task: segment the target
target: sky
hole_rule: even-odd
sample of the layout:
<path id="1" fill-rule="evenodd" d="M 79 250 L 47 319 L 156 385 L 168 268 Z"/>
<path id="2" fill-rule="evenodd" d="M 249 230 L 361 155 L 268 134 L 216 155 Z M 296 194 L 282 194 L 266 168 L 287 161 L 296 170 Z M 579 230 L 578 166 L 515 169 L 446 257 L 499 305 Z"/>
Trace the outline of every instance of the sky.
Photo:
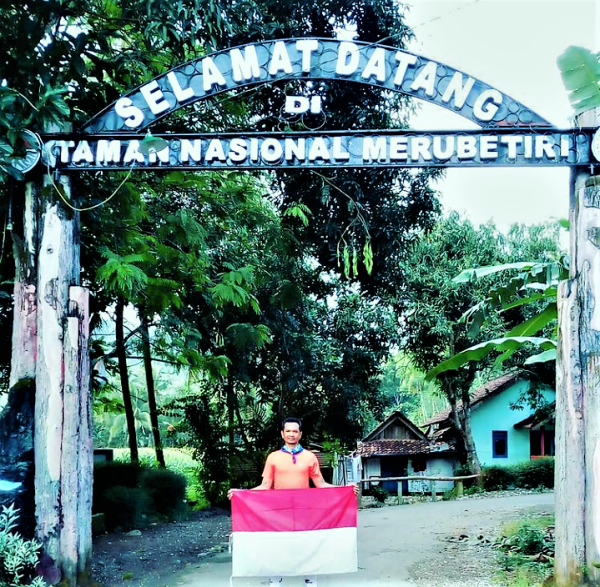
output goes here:
<path id="1" fill-rule="evenodd" d="M 417 39 L 408 47 L 409 51 L 446 64 L 473 76 L 517 100 L 561 129 L 570 128 L 572 112 L 556 63 L 557 57 L 570 45 L 583 46 L 597 53 L 600 49 L 600 0 L 406 0 L 411 9 L 406 13 L 408 23 L 414 30 Z M 437 184 L 445 211 L 459 210 L 477 225 L 492 219 L 501 230 L 507 230 L 514 222 L 531 224 L 568 217 L 569 187 L 569 168 L 527 168 L 508 168 L 448 169 L 444 180 Z M 411 119 L 411 126 L 416 129 L 455 130 L 476 128 L 471 122 L 445 109 L 420 101 L 419 113 Z"/>

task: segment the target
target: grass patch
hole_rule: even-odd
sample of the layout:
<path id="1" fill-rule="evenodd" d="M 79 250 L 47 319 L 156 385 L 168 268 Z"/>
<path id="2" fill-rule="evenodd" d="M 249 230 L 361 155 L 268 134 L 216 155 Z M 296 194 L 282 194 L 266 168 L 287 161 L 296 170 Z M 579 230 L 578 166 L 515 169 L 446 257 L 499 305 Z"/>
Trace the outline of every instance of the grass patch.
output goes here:
<path id="1" fill-rule="evenodd" d="M 502 527 L 502 536 L 509 538 L 517 534 L 520 528 L 525 524 L 544 530 L 551 526 L 554 526 L 555 520 L 554 515 L 545 515 L 541 516 L 529 517 L 526 521 L 518 520 L 504 523 Z"/>
<path id="2" fill-rule="evenodd" d="M 196 511 L 197 510 L 203 509 L 209 505 L 200 486 L 199 480 L 200 474 L 200 464 L 193 458 L 191 450 L 170 448 L 163 449 L 167 469 L 173 472 L 183 475 L 187 479 L 186 499 L 191 508 Z M 154 449 L 147 447 L 138 448 L 140 463 L 146 465 L 154 467 L 157 466 Z M 130 449 L 114 448 L 114 459 L 118 462 L 130 462 Z"/>
<path id="3" fill-rule="evenodd" d="M 554 553 L 554 515 L 544 515 L 542 516 L 531 516 L 524 520 L 508 522 L 502 526 L 501 544 L 498 559 L 499 570 L 495 582 L 506 587 L 538 587 L 545 584 L 553 573 Z"/>
<path id="4" fill-rule="evenodd" d="M 546 584 L 547 579 L 552 575 L 552 565 L 548 565 L 542 566 L 538 563 L 533 563 L 524 558 L 522 555 L 514 555 L 511 557 L 505 557 L 505 566 L 501 568 L 501 575 L 498 579 L 498 584 L 507 587 L 538 587 Z"/>

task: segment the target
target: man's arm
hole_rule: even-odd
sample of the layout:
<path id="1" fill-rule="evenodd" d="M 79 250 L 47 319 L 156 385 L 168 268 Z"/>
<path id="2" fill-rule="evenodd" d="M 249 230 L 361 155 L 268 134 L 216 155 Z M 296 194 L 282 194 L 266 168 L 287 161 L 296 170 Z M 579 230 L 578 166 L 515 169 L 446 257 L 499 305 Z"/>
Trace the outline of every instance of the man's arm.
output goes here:
<path id="1" fill-rule="evenodd" d="M 322 475 L 320 475 L 312 479 L 314 484 L 316 488 L 333 487 L 339 487 L 329 483 L 325 481 Z M 358 495 L 359 491 L 358 484 L 351 483 L 347 484 L 353 486 L 355 495 L 359 496 Z"/>
<path id="2" fill-rule="evenodd" d="M 325 481 L 321 473 L 317 476 L 312 478 L 312 480 L 315 485 L 315 487 L 319 488 L 330 487 L 337 487 Z"/>
<path id="3" fill-rule="evenodd" d="M 253 488 L 250 489 L 252 490 L 267 490 L 271 489 L 273 481 L 269 478 L 265 477 L 263 477 L 262 483 L 259 485 Z"/>
<path id="4" fill-rule="evenodd" d="M 251 489 L 252 490 L 270 490 L 273 484 L 272 469 L 271 461 L 268 457 L 263 473 L 262 480 L 261 484 Z M 232 488 L 228 490 L 227 497 L 231 500 L 234 491 L 239 490 Z"/>
<path id="5" fill-rule="evenodd" d="M 271 489 L 272 484 L 272 480 L 267 478 L 263 478 L 263 480 L 261 484 L 260 485 L 250 489 L 251 490 L 267 490 Z M 228 490 L 227 496 L 230 501 L 231 499 L 234 491 L 240 491 L 240 489 L 232 488 Z"/>
<path id="6" fill-rule="evenodd" d="M 315 462 L 310 476 L 316 488 L 338 487 L 325 481 L 322 474 L 317 460 L 315 456 Z M 359 496 L 359 489 L 358 484 L 350 483 L 348 485 L 353 486 L 355 496 Z"/>

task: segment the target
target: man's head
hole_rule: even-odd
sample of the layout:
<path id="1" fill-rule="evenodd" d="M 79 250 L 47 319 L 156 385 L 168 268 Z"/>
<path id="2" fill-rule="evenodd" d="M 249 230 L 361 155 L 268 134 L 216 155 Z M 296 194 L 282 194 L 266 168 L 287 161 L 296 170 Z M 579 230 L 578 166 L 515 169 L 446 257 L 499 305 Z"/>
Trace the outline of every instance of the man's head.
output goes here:
<path id="1" fill-rule="evenodd" d="M 281 434 L 283 439 L 286 444 L 290 447 L 296 446 L 299 442 L 301 438 L 302 434 L 302 427 L 301 420 L 294 418 L 286 418 L 282 424 L 282 430 Z"/>

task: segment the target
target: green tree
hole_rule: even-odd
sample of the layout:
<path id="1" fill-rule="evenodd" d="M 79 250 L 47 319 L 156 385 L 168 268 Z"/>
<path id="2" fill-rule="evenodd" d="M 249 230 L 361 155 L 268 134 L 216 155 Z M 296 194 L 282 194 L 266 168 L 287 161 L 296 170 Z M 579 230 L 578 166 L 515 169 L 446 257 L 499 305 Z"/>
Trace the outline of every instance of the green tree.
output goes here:
<path id="1" fill-rule="evenodd" d="M 117 1 L 93 0 L 89 2 L 33 0 L 24 8 L 22 3 L 10 0 L 3 5 L 0 17 L 0 63 L 2 67 L 2 119 L 0 123 L 0 188 L 9 192 L 7 173 L 20 180 L 14 164 L 24 149 L 22 129 L 26 127 L 32 131 L 67 130 L 82 123 L 120 95 L 122 91 L 145 81 L 203 50 L 202 41 L 213 41 L 213 24 L 224 23 L 220 3 L 190 0 L 174 5 L 165 2 Z M 2 198 L 2 211 L 10 211 L 12 229 L 16 308 L 21 309 L 30 289 L 36 286 L 35 243 L 27 235 L 38 233 L 30 227 L 37 219 L 37 206 L 27 207 L 26 202 L 43 203 L 39 210 L 57 210 L 62 224 L 78 228 L 79 210 L 107 200 L 117 192 L 122 195 L 121 179 L 104 180 L 96 173 L 73 181 L 73 200 L 69 202 L 68 192 L 60 187 L 41 168 L 27 176 L 39 186 L 45 181 L 48 189 L 31 192 L 31 184 L 15 183 L 12 197 Z M 90 548 L 78 554 L 61 550 L 64 546 L 58 539 L 59 523 L 54 520 L 40 520 L 38 529 L 46 551 L 54 558 L 66 581 L 75 584 L 89 562 Z M 32 413 L 33 396 L 41 397 L 46 380 L 38 379 L 38 390 L 33 385 L 35 374 L 25 373 L 22 362 L 12 362 L 14 384 L 9 392 L 9 404 L 3 416 L 3 427 L 16 412 L 24 420 L 26 413 Z M 61 520 L 65 501 L 42 509 L 45 515 Z M 14 330 L 20 338 L 18 348 L 31 330 L 19 322 Z M 110 225 L 103 225 L 97 233 L 86 235 L 91 249 L 98 234 L 111 231 Z M 40 499 L 60 495 L 60 486 L 48 491 L 38 491 Z M 19 436 L 23 455 L 30 454 L 31 446 L 26 446 L 28 434 Z M 23 462 L 8 464 L 20 472 L 26 470 Z M 69 307 L 63 298 L 56 306 L 62 312 Z M 14 314 L 17 320 L 26 320 L 31 313 Z M 92 287 L 99 299 L 103 297 L 102 287 Z M 91 479 L 80 479 L 85 487 L 91 487 Z M 39 467 L 35 473 L 40 480 L 45 472 Z M 77 283 L 78 263 L 72 263 Z M 211 17 L 211 25 L 206 26 L 203 17 Z M 38 446 L 34 448 L 40 455 L 44 447 Z M 7 450 L 10 460 L 17 458 Z M 75 234 L 73 242 L 77 244 L 79 235 Z M 87 282 L 96 285 L 95 277 Z M 26 344 L 35 344 L 30 337 Z M 23 510 L 32 510 L 27 503 Z"/>
<path id="2" fill-rule="evenodd" d="M 434 381 L 427 380 L 424 372 L 417 369 L 410 357 L 405 352 L 393 352 L 387 359 L 381 378 L 381 389 L 386 398 L 386 414 L 399 410 L 418 426 L 427 421 L 434 415 L 449 406 L 447 402 Z"/>
<path id="3" fill-rule="evenodd" d="M 452 280 L 458 284 L 473 283 L 482 278 L 494 278 L 496 284 L 490 288 L 484 299 L 469 309 L 462 317 L 472 341 L 478 338 L 481 326 L 490 319 L 496 319 L 500 316 L 510 316 L 508 323 L 513 326 L 498 338 L 483 341 L 459 352 L 438 364 L 429 371 L 428 377 L 433 377 L 450 370 L 454 370 L 471 361 L 485 361 L 490 355 L 499 352 L 494 365 L 499 368 L 512 357 L 512 363 L 525 366 L 554 361 L 556 357 L 557 317 L 557 288 L 560 281 L 569 278 L 568 258 L 559 248 L 559 225 L 548 225 L 527 227 L 513 225 L 508 238 L 510 262 L 504 264 L 465 269 Z M 534 259 L 529 261 L 513 259 Z"/>
<path id="4" fill-rule="evenodd" d="M 513 243 L 518 254 L 527 248 L 531 251 L 538 236 L 534 230 L 527 233 L 515 229 L 512 240 L 497 231 L 493 225 L 484 225 L 477 229 L 453 212 L 447 218 L 439 222 L 434 231 L 421 237 L 402 264 L 406 279 L 403 285 L 403 292 L 407 297 L 405 338 L 402 345 L 420 369 L 430 371 L 445 359 L 473 346 L 474 342 L 492 339 L 523 320 L 522 308 L 517 306 L 504 314 L 491 314 L 488 320 L 469 331 L 463 323 L 463 316 L 470 308 L 486 299 L 494 280 L 489 277 L 466 283 L 457 283 L 453 278 L 465 269 L 510 262 Z M 493 367 L 489 362 L 467 363 L 459 369 L 440 373 L 436 380 L 450 404 L 453 421 L 462 438 L 470 464 L 476 473 L 480 469 L 470 429 L 470 389 L 478 371 Z M 546 244 L 550 249 L 545 255 L 555 254 L 558 246 L 556 240 L 549 239 Z"/>

